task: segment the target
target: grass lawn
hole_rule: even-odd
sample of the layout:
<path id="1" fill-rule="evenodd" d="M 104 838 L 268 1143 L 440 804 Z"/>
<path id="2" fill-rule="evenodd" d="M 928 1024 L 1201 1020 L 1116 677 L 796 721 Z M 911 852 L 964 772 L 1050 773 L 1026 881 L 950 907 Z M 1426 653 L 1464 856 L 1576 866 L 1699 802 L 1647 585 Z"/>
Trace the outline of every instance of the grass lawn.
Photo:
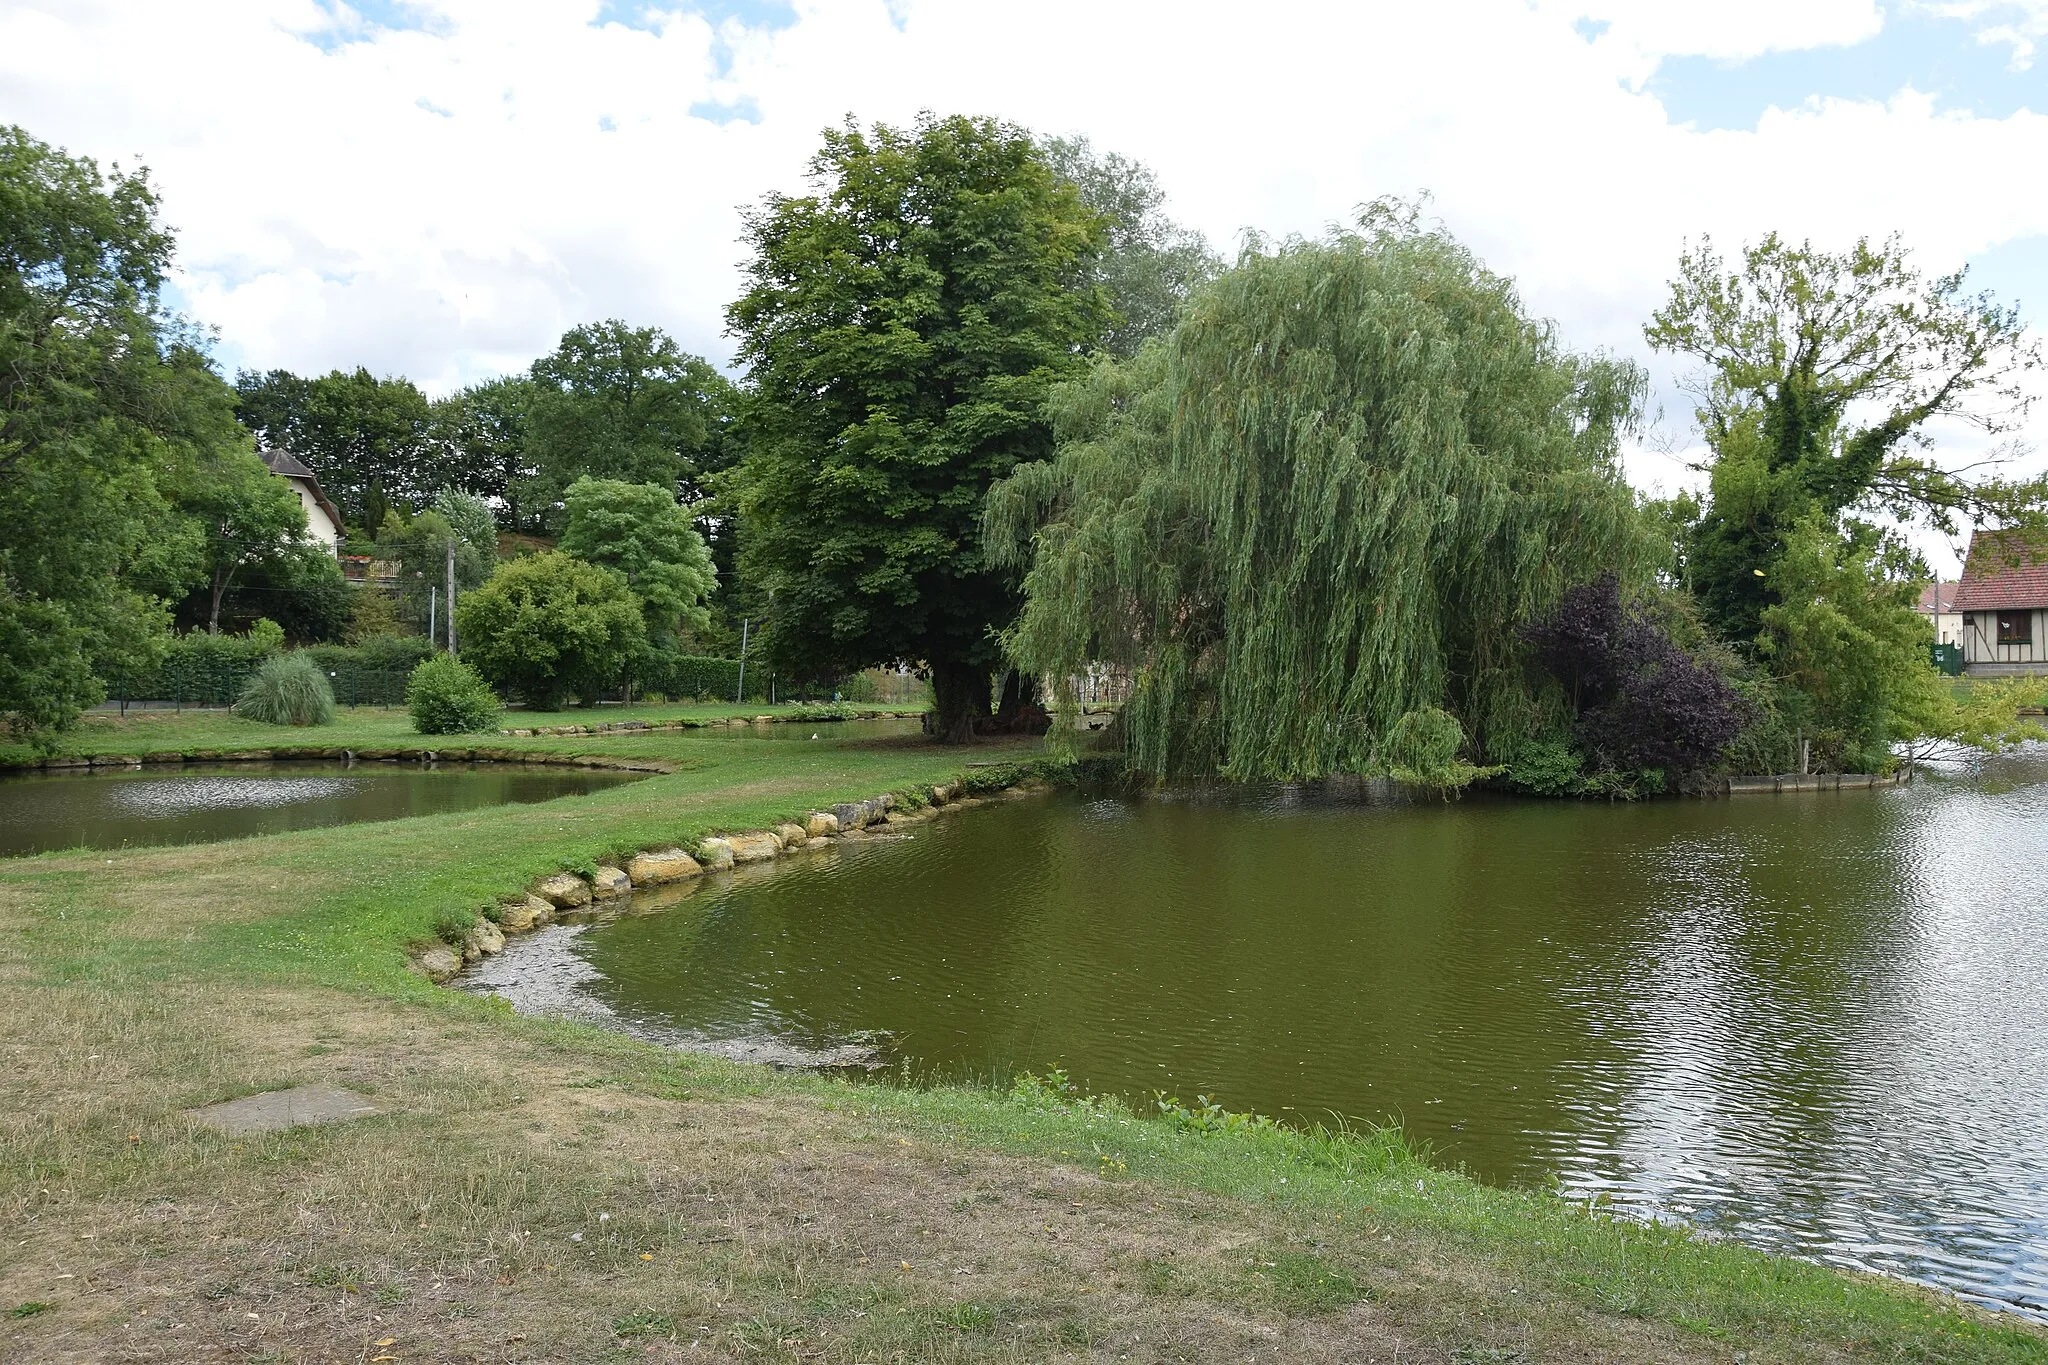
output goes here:
<path id="1" fill-rule="evenodd" d="M 270 725 L 237 716 L 230 710 L 132 711 L 125 717 L 103 711 L 89 714 L 64 736 L 55 753 L 72 757 L 104 754 L 137 755 L 194 750 L 286 749 L 305 746 L 358 748 L 379 747 L 432 748 L 482 744 L 561 751 L 560 737 L 540 737 L 537 744 L 526 738 L 493 733 L 465 736 L 423 736 L 414 731 L 404 708 L 340 707 L 333 725 L 303 729 Z M 708 723 L 762 716 L 791 717 L 807 710 L 802 704 L 761 704 L 691 703 L 644 706 L 607 706 L 559 712 L 506 711 L 500 725 L 505 729 L 532 729 L 642 721 L 649 724 Z M 843 708 L 873 717 L 919 715 L 924 707 L 863 704 Z M 42 757 L 23 746 L 0 745 L 0 767 L 36 763 Z"/>
<path id="2" fill-rule="evenodd" d="M 820 728 L 815 742 L 696 732 L 534 738 L 532 747 L 660 757 L 674 773 L 554 802 L 190 846 L 0 860 L 0 1359 L 32 1361 L 965 1361 L 1280 1359 L 1318 1361 L 2048 1361 L 2048 1335 L 1913 1288 L 1600 1217 L 1543 1195 L 1496 1190 L 1422 1164 L 1384 1133 L 1335 1139 L 1260 1128 L 1207 1134 L 1041 1086 L 1010 1094 L 858 1084 L 683 1055 L 567 1022 L 527 1019 L 409 975 L 404 951 L 451 911 L 471 911 L 560 867 L 958 774 L 964 763 L 1026 754 L 1021 744 L 959 751 Z M 368 1094 L 380 1117 L 235 1141 L 195 1126 L 184 1109 L 285 1084 L 325 1082 Z M 78 746 L 258 747 L 231 717 L 89 723 Z M 333 733 L 396 743 L 396 713 L 351 713 Z"/>

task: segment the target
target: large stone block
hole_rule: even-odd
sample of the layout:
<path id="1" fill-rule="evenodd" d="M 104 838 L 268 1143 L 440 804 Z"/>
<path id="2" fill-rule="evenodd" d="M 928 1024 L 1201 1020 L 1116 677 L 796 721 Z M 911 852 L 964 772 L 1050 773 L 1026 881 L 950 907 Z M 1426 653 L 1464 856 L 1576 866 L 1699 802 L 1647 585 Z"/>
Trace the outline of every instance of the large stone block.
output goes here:
<path id="1" fill-rule="evenodd" d="M 502 951 L 505 945 L 505 937 L 498 925 L 488 919 L 479 919 L 465 937 L 463 953 L 466 960 L 473 960 L 477 957 L 493 955 Z"/>
<path id="2" fill-rule="evenodd" d="M 731 848 L 733 859 L 736 863 L 750 863 L 770 860 L 778 856 L 782 848 L 781 840 L 774 833 L 763 831 L 731 836 L 727 841 Z"/>
<path id="3" fill-rule="evenodd" d="M 572 873 L 564 872 L 548 877 L 535 888 L 537 895 L 559 908 L 575 908 L 589 904 L 592 898 L 591 886 L 581 878 Z"/>
<path id="4" fill-rule="evenodd" d="M 840 825 L 837 815 L 831 812 L 819 811 L 810 814 L 806 826 L 806 834 L 813 839 L 832 837 L 840 832 Z"/>
<path id="5" fill-rule="evenodd" d="M 508 933 L 525 933 L 551 922 L 554 916 L 554 908 L 549 902 L 538 897 L 529 895 L 522 902 L 501 907 L 498 922 L 502 930 Z"/>
<path id="6" fill-rule="evenodd" d="M 457 950 L 445 943 L 436 943 L 420 954 L 416 961 L 421 972 L 434 982 L 444 981 L 455 975 L 463 966 L 463 957 Z"/>
<path id="7" fill-rule="evenodd" d="M 775 832 L 785 849 L 803 847 L 808 841 L 808 833 L 805 827 L 791 822 L 776 826 Z"/>
<path id="8" fill-rule="evenodd" d="M 592 879 L 592 894 L 594 899 L 611 899 L 627 894 L 632 888 L 632 882 L 624 871 L 616 867 L 598 866 Z"/>
<path id="9" fill-rule="evenodd" d="M 722 838 L 709 838 L 701 842 L 697 857 L 707 871 L 720 871 L 730 869 L 735 863 L 734 851 L 730 841 Z"/>
<path id="10" fill-rule="evenodd" d="M 655 885 L 669 883 L 700 875 L 704 868 L 680 847 L 640 853 L 629 862 L 626 871 L 634 885 Z"/>

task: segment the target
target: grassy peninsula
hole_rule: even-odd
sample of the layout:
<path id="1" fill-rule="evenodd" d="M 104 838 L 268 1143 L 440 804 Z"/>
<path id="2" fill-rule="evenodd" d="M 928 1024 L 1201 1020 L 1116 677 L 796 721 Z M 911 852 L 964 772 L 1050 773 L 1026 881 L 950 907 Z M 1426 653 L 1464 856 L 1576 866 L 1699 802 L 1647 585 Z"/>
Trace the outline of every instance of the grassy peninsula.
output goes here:
<path id="1" fill-rule="evenodd" d="M 1331 1361 L 2048 1361 L 2048 1335 L 1928 1292 L 1604 1217 L 1537 1193 L 1496 1190 L 1428 1165 L 1384 1132 L 1341 1137 L 1134 1113 L 1068 1093 L 1055 1075 L 1005 1093 L 856 1084 L 679 1054 L 577 1024 L 524 1018 L 411 975 L 405 953 L 451 910 L 478 908 L 558 868 L 705 833 L 756 828 L 819 805 L 957 776 L 963 762 L 1030 757 L 1027 743 L 948 751 L 905 739 L 861 739 L 821 725 L 815 742 L 684 731 L 531 737 L 533 751 L 656 758 L 673 771 L 586 797 L 196 846 L 67 853 L 0 862 L 0 1144 L 0 1358 L 13 1360 L 752 1361 L 1326 1360 Z M 193 1125 L 184 1109 L 289 1083 L 342 1084 L 370 1096 L 380 1117 L 234 1141 Z M 89 718 L 69 739 L 73 752 L 278 747 L 280 731 L 216 715 L 122 723 Z M 355 713 L 318 739 L 399 735 L 398 719 Z"/>

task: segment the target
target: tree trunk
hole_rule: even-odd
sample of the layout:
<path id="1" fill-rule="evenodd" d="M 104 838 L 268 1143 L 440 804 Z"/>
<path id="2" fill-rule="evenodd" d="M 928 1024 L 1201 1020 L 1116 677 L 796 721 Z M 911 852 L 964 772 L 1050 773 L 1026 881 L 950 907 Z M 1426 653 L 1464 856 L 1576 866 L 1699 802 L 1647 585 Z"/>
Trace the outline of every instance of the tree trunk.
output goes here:
<path id="1" fill-rule="evenodd" d="M 217 569 L 213 576 L 208 632 L 210 636 L 219 636 L 218 618 L 221 601 L 232 578 L 232 571 L 225 571 Z"/>
<path id="2" fill-rule="evenodd" d="M 957 663 L 935 661 L 931 667 L 935 699 L 932 734 L 939 743 L 958 744 L 972 741 L 978 723 L 985 723 L 990 714 L 990 676 L 987 670 Z"/>

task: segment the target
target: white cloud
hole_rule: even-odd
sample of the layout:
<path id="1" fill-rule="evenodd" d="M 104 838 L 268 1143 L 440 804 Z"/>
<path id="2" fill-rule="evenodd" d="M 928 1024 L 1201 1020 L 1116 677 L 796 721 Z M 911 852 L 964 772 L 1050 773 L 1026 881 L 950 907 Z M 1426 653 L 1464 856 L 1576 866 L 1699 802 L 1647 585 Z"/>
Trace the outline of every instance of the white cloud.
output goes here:
<path id="1" fill-rule="evenodd" d="M 1658 60 L 1683 54 L 1724 59 L 1866 39 L 1883 20 L 1871 0 L 1673 5 L 1645 0 L 1457 0 L 1436 4 L 1115 4 L 1076 0 L 798 0 L 795 22 L 760 28 L 667 11 L 642 27 L 595 23 L 597 0 L 418 0 L 419 29 L 384 30 L 304 0 L 222 0 L 199 6 L 131 0 L 0 0 L 0 117 L 77 151 L 147 160 L 180 232 L 183 295 L 240 362 L 305 370 L 362 364 L 440 389 L 527 362 L 574 322 L 610 315 L 663 325 L 690 348 L 727 360 L 721 308 L 738 288 L 740 208 L 770 189 L 796 189 L 820 128 L 847 115 L 903 122 L 922 109 L 997 113 L 1046 132 L 1081 131 L 1158 169 L 1178 214 L 1228 244 L 1244 229 L 1313 232 L 1379 194 L 1431 191 L 1436 211 L 1578 344 L 1641 354 L 1640 330 L 1685 239 L 1706 233 L 1731 246 L 1771 229 L 1832 244 L 1901 230 L 1930 267 L 1949 268 L 1997 243 L 2048 233 L 2048 182 L 2013 169 L 2048 164 L 2048 116 L 1984 118 L 1945 111 L 1908 89 L 1881 104 L 1816 100 L 1735 132 L 1677 127 L 1641 85 Z M 1981 13 L 1978 26 L 2038 20 L 2048 0 Z M 724 123 L 691 111 L 746 110 Z"/>

